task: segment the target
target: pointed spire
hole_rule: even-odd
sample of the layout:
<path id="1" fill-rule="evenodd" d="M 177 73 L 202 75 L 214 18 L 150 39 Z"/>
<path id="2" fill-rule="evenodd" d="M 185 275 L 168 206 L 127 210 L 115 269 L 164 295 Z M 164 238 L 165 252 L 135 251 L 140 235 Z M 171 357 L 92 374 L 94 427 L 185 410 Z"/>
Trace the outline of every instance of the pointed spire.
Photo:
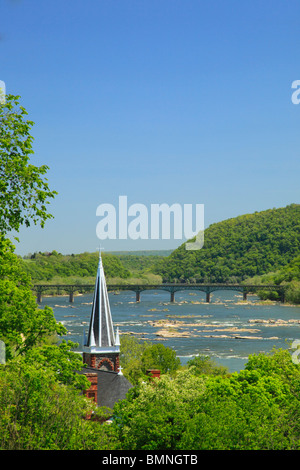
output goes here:
<path id="1" fill-rule="evenodd" d="M 119 333 L 119 329 L 117 326 L 117 329 L 115 343 L 116 346 L 120 346 L 120 340 Z"/>
<path id="2" fill-rule="evenodd" d="M 113 349 L 119 349 L 120 344 L 118 331 L 115 339 L 111 313 L 104 272 L 102 261 L 100 247 L 99 249 L 99 260 L 95 285 L 93 303 L 89 328 L 87 337 L 84 341 L 85 348 L 92 348 L 101 351 Z"/>

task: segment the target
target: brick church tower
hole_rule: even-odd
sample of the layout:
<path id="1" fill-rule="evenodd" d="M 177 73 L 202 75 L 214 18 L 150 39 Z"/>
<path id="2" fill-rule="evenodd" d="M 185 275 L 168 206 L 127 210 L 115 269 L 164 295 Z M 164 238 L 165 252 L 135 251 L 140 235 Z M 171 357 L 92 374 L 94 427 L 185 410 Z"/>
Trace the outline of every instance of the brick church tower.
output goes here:
<path id="1" fill-rule="evenodd" d="M 100 254 L 94 293 L 93 303 L 89 327 L 88 336 L 84 331 L 83 346 L 83 361 L 88 367 L 99 370 L 119 372 L 119 361 L 120 349 L 119 332 L 114 333 L 113 325 L 108 296 L 104 272 L 102 263 L 101 254 Z"/>

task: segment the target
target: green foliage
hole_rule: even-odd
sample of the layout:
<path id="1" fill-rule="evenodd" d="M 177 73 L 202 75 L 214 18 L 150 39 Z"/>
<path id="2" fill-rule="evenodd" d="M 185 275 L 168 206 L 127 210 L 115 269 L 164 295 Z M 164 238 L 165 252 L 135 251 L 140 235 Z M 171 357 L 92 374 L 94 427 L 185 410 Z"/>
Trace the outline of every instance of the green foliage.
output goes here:
<path id="1" fill-rule="evenodd" d="M 129 392 L 127 399 L 116 404 L 114 410 L 113 430 L 119 443 L 119 449 L 140 450 L 175 450 L 194 412 L 194 404 L 203 393 L 204 389 L 204 379 L 194 377 L 189 370 L 178 372 L 175 378 L 165 375 L 153 383 L 144 382 Z"/>
<path id="2" fill-rule="evenodd" d="M 47 306 L 42 310 L 37 307 L 36 300 L 31 290 L 31 281 L 28 275 L 23 271 L 21 263 L 19 259 L 14 253 L 14 248 L 10 241 L 0 235 L 0 338 L 6 345 L 7 358 L 26 352 L 28 349 L 40 344 L 46 337 L 57 334 L 60 335 L 66 333 L 66 329 L 59 323 L 55 320 L 52 309 Z"/>
<path id="3" fill-rule="evenodd" d="M 18 104 L 17 98 L 9 95 L 5 104 L 0 104 L 0 340 L 5 343 L 6 355 L 6 365 L 0 365 L 0 449 L 10 450 L 67 449 L 107 449 L 113 446 L 108 428 L 104 428 L 101 423 L 107 416 L 107 411 L 96 408 L 92 401 L 84 398 L 80 391 L 89 384 L 85 376 L 79 376 L 75 371 L 81 369 L 82 363 L 80 356 L 71 351 L 75 344 L 63 341 L 59 346 L 51 344 L 56 335 L 65 334 L 66 330 L 61 324 L 57 323 L 50 308 L 39 309 L 31 290 L 32 286 L 30 276 L 23 270 L 22 261 L 14 253 L 14 248 L 10 241 L 4 237 L 5 232 L 13 229 L 17 231 L 22 223 L 29 227 L 31 221 L 44 225 L 45 220 L 51 216 L 46 212 L 47 199 L 54 196 L 55 192 L 50 192 L 47 183 L 40 177 L 46 173 L 47 166 L 37 168 L 29 163 L 29 156 L 32 152 L 32 138 L 29 133 L 32 122 L 24 120 L 25 108 L 14 109 Z M 95 420 L 85 420 L 86 416 L 92 414 Z"/>
<path id="4" fill-rule="evenodd" d="M 285 266 L 282 268 L 275 274 L 272 276 L 271 274 L 272 281 L 273 283 L 273 279 L 275 284 L 281 284 L 285 282 L 298 281 L 300 281 L 300 256 L 297 256 L 290 262 Z"/>
<path id="5" fill-rule="evenodd" d="M 141 251 L 141 252 L 137 254 L 133 251 L 132 253 L 128 252 L 121 253 L 117 255 L 118 259 L 121 261 L 122 265 L 126 268 L 131 272 L 139 275 L 146 272 L 150 272 L 157 261 L 162 260 L 166 255 L 165 253 L 169 254 L 172 252 L 167 252 L 161 251 L 161 254 L 142 254 L 145 252 Z"/>
<path id="6" fill-rule="evenodd" d="M 170 348 L 166 347 L 162 343 L 154 344 L 149 342 L 143 341 L 131 336 L 126 335 L 121 337 L 120 358 L 120 362 L 124 376 L 134 385 L 138 384 L 141 379 L 145 379 L 147 374 L 147 370 L 152 369 L 159 369 L 161 374 L 174 373 L 180 366 L 180 359 L 176 357 L 175 351 Z"/>
<path id="7" fill-rule="evenodd" d="M 160 343 L 152 345 L 145 349 L 141 358 L 142 368 L 145 373 L 148 369 L 159 369 L 162 374 L 170 373 L 171 374 L 175 372 L 179 368 L 180 364 L 180 359 L 176 356 L 176 352 L 172 349 L 167 347 Z"/>
<path id="8" fill-rule="evenodd" d="M 66 385 L 71 385 L 81 390 L 85 390 L 89 388 L 90 384 L 84 375 L 78 374 L 78 372 L 83 368 L 82 356 L 73 351 L 78 347 L 79 344 L 63 340 L 59 345 L 51 345 L 43 344 L 42 346 L 33 348 L 26 353 L 24 360 L 24 364 L 35 364 L 40 367 L 44 367 L 52 371 L 55 375 L 57 381 Z"/>
<path id="9" fill-rule="evenodd" d="M 201 356 L 197 356 L 192 359 L 187 363 L 188 367 L 193 367 L 193 371 L 194 375 L 200 375 L 204 374 L 209 375 L 221 375 L 223 376 L 229 373 L 227 368 L 224 366 L 219 365 L 208 356 L 200 355 Z"/>
<path id="10" fill-rule="evenodd" d="M 263 284 L 280 285 L 284 286 L 285 290 L 285 301 L 295 304 L 300 304 L 300 256 L 297 256 L 290 262 L 286 265 L 280 269 L 274 272 L 268 273 L 261 276 L 256 276 L 248 280 L 249 283 L 258 284 Z M 277 292 L 272 292 L 266 290 L 261 292 L 260 293 L 260 297 L 264 299 L 277 300 L 280 298 Z"/>
<path id="11" fill-rule="evenodd" d="M 169 374 L 154 382 L 145 382 L 131 390 L 127 399 L 115 405 L 113 430 L 119 443 L 119 448 L 133 450 L 139 449 L 146 450 L 290 450 L 300 450 L 300 404 L 299 400 L 300 384 L 300 370 L 299 365 L 294 364 L 288 351 L 276 350 L 269 354 L 251 355 L 245 370 L 227 376 L 198 374 L 194 366 L 178 373 L 174 379 Z"/>
<path id="12" fill-rule="evenodd" d="M 54 371 L 37 363 L 30 364 L 22 359 L 12 361 L 5 366 L 0 366 L 0 450 L 87 450 L 108 449 L 114 446 L 109 436 L 109 427 L 101 426 L 101 421 L 106 414 L 105 410 L 97 409 L 91 400 L 86 399 L 75 389 L 58 382 Z M 92 413 L 99 422 L 86 420 L 85 416 Z"/>
<path id="13" fill-rule="evenodd" d="M 151 347 L 151 344 L 145 341 L 140 340 L 130 335 L 121 335 L 120 344 L 120 364 L 122 368 L 122 372 L 127 379 L 134 385 L 138 384 L 139 380 L 145 376 L 145 374 L 142 368 L 142 363 L 141 359 L 144 352 L 147 348 Z"/>
<path id="14" fill-rule="evenodd" d="M 51 343 L 51 339 L 57 335 L 66 333 L 66 329 L 56 321 L 50 308 L 39 309 L 31 290 L 31 282 L 29 276 L 23 271 L 21 261 L 13 252 L 14 246 L 1 235 L 0 240 L 0 338 L 6 345 L 6 364 L 0 366 L 0 448 L 12 450 L 25 449 L 103 449 L 112 447 L 109 434 L 100 424 L 107 416 L 107 411 L 95 407 L 91 401 L 84 398 L 80 393 L 90 385 L 85 376 L 77 373 L 83 366 L 81 356 L 72 351 L 77 345 L 71 342 L 62 341 L 59 345 Z M 86 421 L 84 416 L 92 414 L 96 422 Z"/>
<path id="15" fill-rule="evenodd" d="M 228 378 L 219 378 L 209 379 L 206 384 L 206 390 L 187 431 L 181 442 L 181 448 L 197 450 L 224 449 L 255 450 L 291 450 L 300 448 L 299 418 L 300 408 L 299 400 L 300 382 L 300 371 L 299 366 L 292 363 L 291 356 L 288 351 L 276 350 L 269 355 L 261 354 L 250 357 L 245 370 L 233 374 Z"/>
<path id="16" fill-rule="evenodd" d="M 99 254 L 86 252 L 81 254 L 62 255 L 54 251 L 51 253 L 36 253 L 29 259 L 21 260 L 24 269 L 31 277 L 34 282 L 45 281 L 50 281 L 57 277 L 66 280 L 73 276 L 84 279 L 91 278 L 94 280 L 97 270 L 99 259 Z M 102 259 L 106 277 L 111 278 L 119 277 L 123 279 L 130 277 L 130 273 L 121 263 L 119 259 L 115 256 L 107 254 L 102 254 Z"/>
<path id="17" fill-rule="evenodd" d="M 43 228 L 46 219 L 53 217 L 47 211 L 46 204 L 49 203 L 48 199 L 53 197 L 58 193 L 49 190 L 47 179 L 42 177 L 47 172 L 48 167 L 44 165 L 37 167 L 29 163 L 30 155 L 34 153 L 32 147 L 33 138 L 30 133 L 33 122 L 25 119 L 27 113 L 23 106 L 19 106 L 19 96 L 7 95 L 5 102 L 0 103 L 0 232 L 4 233 L 8 231 L 14 230 L 18 231 L 21 224 L 29 225 L 32 220 L 36 225 L 39 221 Z"/>
<path id="18" fill-rule="evenodd" d="M 201 250 L 190 251 L 185 249 L 184 243 L 169 256 L 159 261 L 155 268 L 155 272 L 161 275 L 168 282 L 227 282 L 231 283 L 240 282 L 250 277 L 276 270 L 286 265 L 296 257 L 300 255 L 300 227 L 299 223 L 300 211 L 300 205 L 293 204 L 283 208 L 270 210 L 248 214 L 210 225 L 205 231 L 204 245 Z"/>
<path id="19" fill-rule="evenodd" d="M 287 302 L 294 304 L 300 304 L 300 282 L 294 281 L 293 281 L 289 283 L 285 292 L 285 298 Z"/>

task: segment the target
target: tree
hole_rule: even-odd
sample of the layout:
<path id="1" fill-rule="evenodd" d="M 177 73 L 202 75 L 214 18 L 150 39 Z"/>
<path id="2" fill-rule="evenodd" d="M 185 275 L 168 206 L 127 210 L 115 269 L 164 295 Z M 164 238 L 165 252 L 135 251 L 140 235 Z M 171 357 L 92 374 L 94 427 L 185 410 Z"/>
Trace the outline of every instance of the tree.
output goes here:
<path id="1" fill-rule="evenodd" d="M 143 354 L 145 350 L 151 346 L 151 343 L 145 342 L 147 341 L 142 341 L 132 336 L 126 335 L 121 335 L 120 358 L 120 364 L 124 375 L 133 385 L 138 384 L 139 380 L 144 377 L 144 373 L 141 360 Z"/>
<path id="2" fill-rule="evenodd" d="M 73 351 L 78 347 L 78 344 L 70 341 L 63 340 L 60 344 L 56 345 L 48 344 L 44 344 L 38 347 L 35 347 L 27 351 L 24 357 L 24 364 L 35 364 L 36 367 L 44 367 L 54 372 L 57 382 L 67 385 L 70 385 L 81 390 L 81 391 L 86 390 L 90 387 L 90 383 L 84 374 L 77 374 L 83 368 L 82 356 Z"/>
<path id="3" fill-rule="evenodd" d="M 57 381 L 56 373 L 52 370 L 39 363 L 30 364 L 20 357 L 0 367 L 0 450 L 89 450 L 112 449 L 114 445 L 109 436 L 109 426 L 100 424 L 106 414 L 106 410 L 98 407 L 90 400 L 81 395 L 78 390 Z M 86 420 L 85 416 L 93 413 L 95 420 Z"/>
<path id="4" fill-rule="evenodd" d="M 300 382 L 300 366 L 293 364 L 289 351 L 275 350 L 270 354 L 261 354 L 250 357 L 245 369 L 228 377 L 210 377 L 206 383 L 206 389 L 201 400 L 195 407 L 195 412 L 180 442 L 180 449 L 207 450 L 230 450 L 234 449 L 245 450 L 295 450 L 300 448 L 300 431 L 299 420 L 300 406 L 299 402 Z"/>
<path id="5" fill-rule="evenodd" d="M 48 166 L 36 167 L 29 162 L 29 157 L 33 153 L 32 144 L 33 138 L 29 132 L 34 122 L 25 120 L 27 113 L 23 106 L 19 106 L 19 96 L 7 95 L 5 101 L 0 102 L 0 338 L 6 344 L 7 358 L 22 354 L 32 347 L 40 344 L 47 336 L 66 333 L 65 329 L 61 324 L 57 323 L 50 308 L 38 309 L 31 288 L 31 280 L 21 267 L 19 258 L 14 254 L 14 247 L 9 240 L 5 238 L 5 232 L 13 230 L 18 231 L 21 224 L 29 225 L 32 220 L 35 224 L 39 221 L 43 228 L 46 219 L 53 217 L 45 210 L 49 198 L 53 198 L 56 192 L 50 191 L 47 182 L 41 177 L 47 172 Z"/>
<path id="6" fill-rule="evenodd" d="M 112 428 L 121 449 L 132 450 L 300 450 L 300 404 L 299 400 L 300 386 L 300 366 L 293 363 L 289 351 L 274 350 L 270 355 L 262 354 L 250 357 L 245 370 L 227 376 L 195 375 L 192 367 L 179 371 L 172 378 L 169 373 L 151 382 L 144 382 L 129 391 L 126 399 L 116 404 L 114 410 L 114 418 Z"/>
<path id="7" fill-rule="evenodd" d="M 179 368 L 180 364 L 180 359 L 176 356 L 176 352 L 172 349 L 168 347 L 165 347 L 163 344 L 159 343 L 158 344 L 154 344 L 147 348 L 143 353 L 141 360 L 142 365 L 144 373 L 149 369 L 160 369 L 161 373 L 173 373 Z"/>
<path id="8" fill-rule="evenodd" d="M 120 361 L 124 374 L 129 381 L 134 385 L 138 384 L 140 380 L 145 378 L 148 369 L 160 369 L 162 374 L 175 372 L 180 367 L 180 359 L 176 357 L 176 352 L 170 348 L 166 348 L 163 344 L 152 344 L 152 343 L 140 340 L 131 336 L 121 336 Z"/>
<path id="9" fill-rule="evenodd" d="M 153 271 L 173 283 L 175 278 L 183 280 L 195 278 L 202 282 L 218 282 L 223 283 L 235 278 L 237 282 L 256 275 L 261 275 L 284 267 L 300 254 L 299 216 L 300 210 L 300 204 L 292 204 L 284 208 L 274 209 L 240 216 L 210 225 L 205 231 L 205 241 L 202 250 L 185 250 L 185 242 L 168 256 L 162 259 L 154 265 Z"/>
<path id="10" fill-rule="evenodd" d="M 20 260 L 14 253 L 14 247 L 11 242 L 0 235 L 0 338 L 6 345 L 7 359 L 24 353 L 29 349 L 40 344 L 48 337 L 55 335 L 59 335 L 66 334 L 66 328 L 61 324 L 56 322 L 52 309 L 47 306 L 43 309 L 39 309 L 36 303 L 36 299 L 31 290 L 31 281 L 28 275 L 23 271 Z"/>
<path id="11" fill-rule="evenodd" d="M 153 382 L 143 382 L 138 386 L 130 390 L 126 399 L 115 404 L 112 428 L 121 450 L 177 450 L 182 435 L 194 413 L 194 408 L 204 391 L 204 379 L 193 376 L 189 370 L 180 371 L 173 379 L 168 373 Z"/>
<path id="12" fill-rule="evenodd" d="M 49 189 L 47 179 L 43 177 L 49 168 L 45 165 L 38 167 L 29 162 L 30 155 L 34 153 L 32 146 L 33 138 L 30 132 L 33 122 L 25 119 L 27 112 L 24 107 L 19 105 L 19 96 L 7 95 L 5 102 L 0 102 L 0 232 L 5 233 L 12 230 L 18 231 L 21 224 L 29 226 L 31 221 L 38 223 L 43 227 L 46 220 L 53 216 L 47 212 L 46 204 L 49 203 L 48 199 L 54 197 L 57 193 Z"/>
<path id="13" fill-rule="evenodd" d="M 70 350 L 76 344 L 64 341 L 58 346 L 54 346 L 52 339 L 67 332 L 63 325 L 56 322 L 52 309 L 46 306 L 43 310 L 38 308 L 32 290 L 31 280 L 22 267 L 21 260 L 14 254 L 14 246 L 5 236 L 6 232 L 19 229 L 20 225 L 29 226 L 31 221 L 38 223 L 43 227 L 46 219 L 52 217 L 46 210 L 47 201 L 57 193 L 49 190 L 46 180 L 41 177 L 48 171 L 46 166 L 37 167 L 29 163 L 29 155 L 33 153 L 30 129 L 33 123 L 23 118 L 27 113 L 23 107 L 19 106 L 18 97 L 8 95 L 5 103 L 0 103 L 0 338 L 6 345 L 6 364 L 0 366 L 0 449 L 109 449 L 105 428 L 100 425 L 106 413 L 79 393 L 90 384 L 86 378 L 75 373 L 82 365 L 81 357 Z M 96 421 L 83 419 L 92 414 Z"/>
<path id="14" fill-rule="evenodd" d="M 211 375 L 224 375 L 228 374 L 228 370 L 225 366 L 219 365 L 208 356 L 202 355 L 195 357 L 189 361 L 187 363 L 188 367 L 193 367 L 193 373 L 196 375 L 200 375 L 204 374 Z"/>

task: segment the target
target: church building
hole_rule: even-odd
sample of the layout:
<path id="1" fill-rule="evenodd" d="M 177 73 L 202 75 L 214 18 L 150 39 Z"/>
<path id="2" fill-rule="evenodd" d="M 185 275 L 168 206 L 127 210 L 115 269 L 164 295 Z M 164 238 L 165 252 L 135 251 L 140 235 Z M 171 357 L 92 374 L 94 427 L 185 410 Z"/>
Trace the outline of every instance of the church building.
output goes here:
<path id="1" fill-rule="evenodd" d="M 83 343 L 83 363 L 87 366 L 80 372 L 86 375 L 91 383 L 90 389 L 86 391 L 86 396 L 94 399 L 99 406 L 106 406 L 112 409 L 115 402 L 126 397 L 126 393 L 132 386 L 128 380 L 122 374 L 119 361 L 120 353 L 120 342 L 118 328 L 115 334 L 110 307 L 101 255 L 100 253 L 95 285 L 92 309 L 88 333 L 84 332 Z"/>

